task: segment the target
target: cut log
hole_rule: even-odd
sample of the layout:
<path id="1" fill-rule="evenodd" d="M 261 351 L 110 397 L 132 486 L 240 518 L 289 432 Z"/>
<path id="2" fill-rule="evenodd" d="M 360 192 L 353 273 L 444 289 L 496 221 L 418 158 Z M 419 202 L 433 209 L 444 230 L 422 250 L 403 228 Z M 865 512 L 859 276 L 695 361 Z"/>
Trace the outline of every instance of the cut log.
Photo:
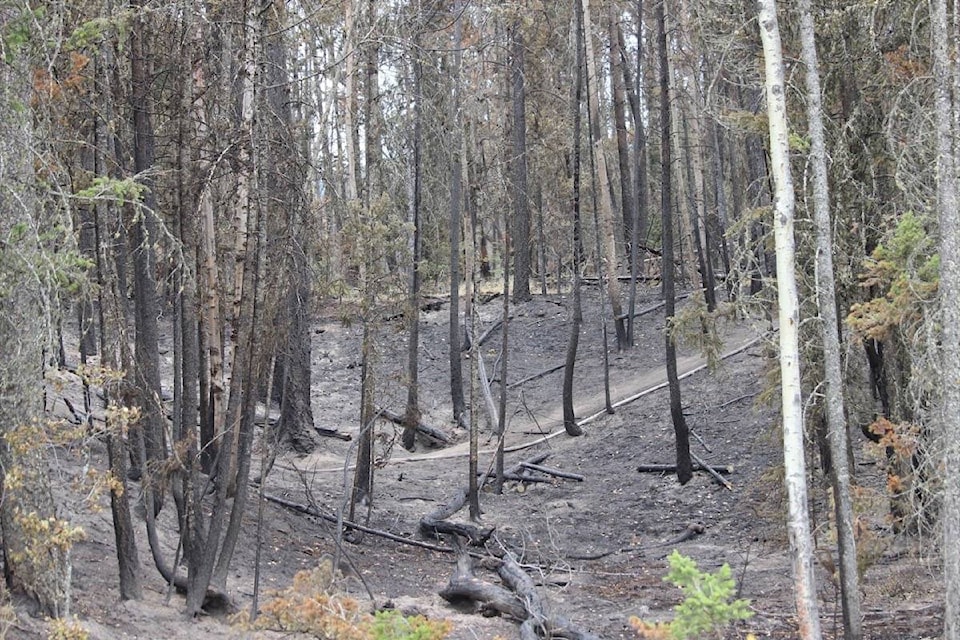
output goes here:
<path id="1" fill-rule="evenodd" d="M 446 445 L 452 444 L 452 439 L 442 430 L 420 422 L 416 426 L 417 432 L 438 443 Z M 404 417 L 385 408 L 379 408 L 378 413 L 382 418 L 401 426 L 405 426 L 405 422 Z"/>

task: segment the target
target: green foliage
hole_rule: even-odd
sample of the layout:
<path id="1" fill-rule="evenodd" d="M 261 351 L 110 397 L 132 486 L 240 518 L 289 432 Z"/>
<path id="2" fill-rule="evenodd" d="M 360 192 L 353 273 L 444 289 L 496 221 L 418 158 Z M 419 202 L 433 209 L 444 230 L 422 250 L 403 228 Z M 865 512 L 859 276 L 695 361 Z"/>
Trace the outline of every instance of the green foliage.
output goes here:
<path id="1" fill-rule="evenodd" d="M 397 610 L 383 610 L 375 613 L 372 620 L 367 625 L 372 640 L 441 640 L 447 636 L 451 629 L 451 625 L 447 620 L 432 621 L 422 616 L 405 616 Z"/>
<path id="2" fill-rule="evenodd" d="M 736 621 L 747 619 L 752 616 L 747 599 L 730 600 L 735 594 L 735 585 L 729 565 L 725 564 L 714 573 L 701 572 L 694 561 L 674 550 L 668 558 L 670 570 L 664 579 L 680 588 L 685 597 L 682 603 L 675 608 L 676 615 L 672 622 L 650 624 L 633 617 L 630 622 L 642 637 L 652 639 L 686 640 L 712 637 L 719 638 L 723 628 Z"/>
<path id="3" fill-rule="evenodd" d="M 90 186 L 76 192 L 76 196 L 84 200 L 91 201 L 106 199 L 116 202 L 121 205 L 131 202 L 138 202 L 142 200 L 147 187 L 132 177 L 118 179 L 105 176 L 99 176 L 94 178 Z"/>
<path id="4" fill-rule="evenodd" d="M 923 317 L 923 305 L 935 297 L 939 280 L 939 255 L 933 252 L 935 242 L 928 234 L 920 217 L 910 211 L 901 217 L 887 242 L 879 244 L 864 264 L 864 271 L 861 277 L 861 286 L 878 289 L 878 296 L 866 302 L 852 305 L 847 321 L 853 330 L 864 337 L 883 341 L 896 329 L 912 330 Z"/>
<path id="5" fill-rule="evenodd" d="M 20 14 L 5 21 L 0 27 L 0 51 L 3 55 L 4 62 L 8 64 L 12 63 L 17 52 L 29 42 L 32 34 L 34 21 L 43 17 L 44 12 L 42 7 L 34 10 L 25 9 L 21 10 Z"/>

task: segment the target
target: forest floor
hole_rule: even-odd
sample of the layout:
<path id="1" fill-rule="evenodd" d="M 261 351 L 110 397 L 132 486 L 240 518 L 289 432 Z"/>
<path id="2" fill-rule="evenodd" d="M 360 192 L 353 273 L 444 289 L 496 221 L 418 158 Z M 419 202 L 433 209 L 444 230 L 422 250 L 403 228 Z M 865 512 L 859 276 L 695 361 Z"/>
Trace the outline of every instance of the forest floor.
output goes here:
<path id="1" fill-rule="evenodd" d="M 725 631 L 723 638 L 796 638 L 782 481 L 782 460 L 776 409 L 759 402 L 772 369 L 765 325 L 740 320 L 722 328 L 724 361 L 712 372 L 692 349 L 680 350 L 684 414 L 693 433 L 692 451 L 711 465 L 732 467 L 729 490 L 699 471 L 685 487 L 671 474 L 637 472 L 638 464 L 674 462 L 673 430 L 665 381 L 663 308 L 638 316 L 634 349 L 610 353 L 611 400 L 615 403 L 649 390 L 610 415 L 604 414 L 603 353 L 595 291 L 587 288 L 575 387 L 577 418 L 600 414 L 585 424 L 583 437 L 566 437 L 561 421 L 561 370 L 508 389 L 507 467 L 541 452 L 549 454 L 544 465 L 583 476 L 582 482 L 557 478 L 535 483 L 506 482 L 502 496 L 485 489 L 481 496 L 482 524 L 496 529 L 487 547 L 514 551 L 537 583 L 550 608 L 602 638 L 636 638 L 627 619 L 668 620 L 681 592 L 663 580 L 674 547 L 710 572 L 727 562 L 754 617 Z M 447 306 L 421 315 L 420 396 L 424 422 L 453 435 L 456 445 L 430 449 L 422 440 L 413 454 L 400 448 L 398 429 L 386 421 L 378 426 L 375 494 L 367 526 L 407 538 L 416 538 L 419 519 L 448 500 L 468 479 L 467 434 L 451 422 L 447 333 Z M 143 532 L 139 541 L 146 598 L 138 602 L 119 602 L 113 533 L 107 501 L 101 496 L 102 511 L 77 510 L 75 518 L 88 535 L 74 550 L 74 613 L 93 638 L 252 638 L 219 614 L 186 621 L 181 595 L 170 595 L 152 565 Z M 334 514 L 344 503 L 359 423 L 359 326 L 345 326 L 332 316 L 316 321 L 313 348 L 313 407 L 316 426 L 353 434 L 350 442 L 325 437 L 312 455 L 282 454 L 266 483 L 267 494 Z M 376 605 L 451 620 L 453 640 L 517 638 L 517 623 L 449 605 L 437 595 L 455 572 L 455 556 L 367 535 L 342 547 L 354 568 L 336 586 L 366 603 L 368 586 Z M 942 583 L 933 553 L 924 554 L 919 540 L 902 537 L 880 545 L 862 580 L 867 638 L 938 638 L 942 628 Z M 262 536 L 261 583 L 265 593 L 288 586 L 297 571 L 314 568 L 336 553 L 334 526 L 267 501 Z M 563 362 L 568 336 L 568 298 L 557 295 L 537 296 L 530 302 L 510 307 L 508 384 Z M 406 393 L 404 370 L 406 339 L 402 318 L 379 327 L 378 404 L 402 414 Z M 257 503 L 252 499 L 228 586 L 238 609 L 250 607 L 255 563 Z M 838 637 L 838 595 L 825 568 L 816 565 L 825 638 Z M 882 470 L 859 434 L 854 433 L 859 481 L 865 486 L 883 486 Z M 824 487 L 812 487 L 818 546 L 830 547 Z M 46 624 L 22 612 L 6 637 L 46 637 Z M 861 513 L 861 528 L 871 540 L 886 539 L 883 513 Z M 170 502 L 161 515 L 169 557 L 174 557 L 177 541 Z M 482 349 L 488 372 L 499 372 L 500 331 Z M 481 330 L 502 316 L 502 297 L 480 307 Z M 481 467 L 489 466 L 496 441 L 484 426 L 481 435 Z M 655 307 L 660 300 L 655 290 L 645 290 L 637 306 L 638 312 Z M 703 525 L 703 534 L 670 545 L 692 522 Z M 92 464 L 105 467 L 103 446 L 94 445 Z M 497 583 L 496 574 L 477 568 L 480 578 Z M 55 394 L 70 395 L 69 385 L 60 384 Z M 452 520 L 467 522 L 466 508 Z M 280 632 L 256 637 L 297 637 Z M 80 464 L 64 454 L 63 465 Z M 54 412 L 66 413 L 54 397 Z"/>

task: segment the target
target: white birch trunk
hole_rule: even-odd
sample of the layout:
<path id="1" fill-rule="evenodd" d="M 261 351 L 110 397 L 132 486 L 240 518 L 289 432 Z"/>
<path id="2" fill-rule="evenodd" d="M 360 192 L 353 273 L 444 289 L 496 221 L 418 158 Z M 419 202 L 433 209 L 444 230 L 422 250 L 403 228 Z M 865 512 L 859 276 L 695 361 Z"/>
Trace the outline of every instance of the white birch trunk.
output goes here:
<path id="1" fill-rule="evenodd" d="M 788 497 L 788 532 L 792 555 L 799 634 L 804 640 L 820 640 L 821 633 L 812 559 L 813 549 L 808 513 L 799 360 L 798 332 L 799 308 L 795 274 L 794 212 L 795 200 L 790 165 L 783 60 L 775 0 L 758 0 L 759 19 L 765 66 L 765 86 L 769 125 L 771 165 L 775 186 L 774 228 L 776 255 L 779 321 L 785 480 Z"/>
<path id="2" fill-rule="evenodd" d="M 957 71 L 955 67 L 956 43 L 951 41 L 948 30 L 946 0 L 934 0 L 931 5 L 931 31 L 936 91 L 935 105 L 937 132 L 937 202 L 940 224 L 940 281 L 939 285 L 942 334 L 942 394 L 940 410 L 943 471 L 942 541 L 945 593 L 944 640 L 960 640 L 960 545 L 957 541 L 960 537 L 960 437 L 958 421 L 960 414 L 960 230 L 958 220 L 955 107 L 951 93 Z"/>
<path id="3" fill-rule="evenodd" d="M 853 509 L 850 490 L 851 480 L 847 454 L 848 440 L 844 407 L 842 374 L 834 275 L 830 218 L 830 201 L 820 83 L 815 38 L 815 27 L 810 0 L 799 0 L 802 58 L 806 68 L 807 114 L 811 147 L 810 158 L 813 174 L 813 201 L 817 254 L 817 289 L 824 357 L 825 411 L 832 467 L 831 481 L 834 497 L 839 556 L 839 568 L 845 640 L 859 640 L 863 635 L 862 628 Z"/>

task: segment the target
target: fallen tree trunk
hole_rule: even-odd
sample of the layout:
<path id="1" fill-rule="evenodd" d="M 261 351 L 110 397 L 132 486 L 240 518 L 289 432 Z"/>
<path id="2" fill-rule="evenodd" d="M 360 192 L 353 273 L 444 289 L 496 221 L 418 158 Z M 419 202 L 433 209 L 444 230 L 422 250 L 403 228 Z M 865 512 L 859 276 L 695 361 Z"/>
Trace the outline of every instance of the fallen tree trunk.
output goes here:
<path id="1" fill-rule="evenodd" d="M 520 386 L 526 383 L 540 378 L 560 370 L 565 366 L 562 362 L 561 364 L 553 366 L 537 373 L 533 374 L 513 383 L 507 385 L 507 389 L 512 389 Z"/>
<path id="2" fill-rule="evenodd" d="M 580 482 L 584 481 L 584 476 L 575 473 L 563 471 L 528 462 L 521 462 L 520 466 L 527 469 L 539 472 L 544 474 L 566 479 L 574 480 Z"/>
<path id="3" fill-rule="evenodd" d="M 469 524 L 448 522 L 445 520 L 460 510 L 466 503 L 468 495 L 467 487 L 461 487 L 450 502 L 440 506 L 433 511 L 421 518 L 419 525 L 419 531 L 422 537 L 439 539 L 442 534 L 452 534 L 466 538 L 475 546 L 482 546 L 489 538 L 496 529 L 492 527 L 484 529 Z"/>
<path id="4" fill-rule="evenodd" d="M 453 442 L 448 435 L 440 429 L 420 422 L 416 425 L 416 431 L 441 444 L 449 445 Z M 405 426 L 404 417 L 385 408 L 379 408 L 378 414 L 385 419 L 401 426 Z"/>
<path id="5" fill-rule="evenodd" d="M 472 560 L 468 554 L 462 552 L 458 558 L 456 571 L 447 584 L 438 594 L 445 600 L 452 603 L 457 603 L 465 601 L 479 603 L 481 612 L 485 615 L 496 614 L 507 615 L 518 620 L 526 620 L 527 614 L 525 606 L 514 594 L 500 586 L 488 583 L 476 577 L 473 572 Z"/>
<path id="6" fill-rule="evenodd" d="M 712 477 L 717 483 L 731 491 L 733 490 L 732 484 L 722 477 L 719 472 L 705 462 L 695 454 L 691 452 L 691 456 L 696 463 L 705 471 L 712 476 Z"/>
<path id="7" fill-rule="evenodd" d="M 264 499 L 290 510 L 324 520 L 333 524 L 341 524 L 348 529 L 352 529 L 387 539 L 396 542 L 443 553 L 453 553 L 455 549 L 432 544 L 415 539 L 402 536 L 346 520 L 340 520 L 334 515 L 310 506 L 297 503 L 269 494 L 264 494 Z"/>
<path id="8" fill-rule="evenodd" d="M 536 588 L 534 582 L 516 561 L 509 551 L 504 557 L 498 571 L 501 578 L 519 597 L 525 606 L 527 614 L 520 627 L 520 640 L 536 640 L 541 637 L 546 638 L 560 637 L 572 640 L 599 640 L 599 636 L 576 629 L 569 620 L 562 616 L 549 613 L 540 593 Z"/>
<path id="9" fill-rule="evenodd" d="M 315 431 L 321 436 L 334 438 L 345 441 L 351 441 L 352 437 L 351 434 L 342 432 L 332 429 L 315 427 Z"/>
<path id="10" fill-rule="evenodd" d="M 676 464 L 641 464 L 637 466 L 637 471 L 644 473 L 676 473 Z M 716 472 L 724 474 L 730 474 L 734 472 L 734 465 L 713 465 L 712 467 Z M 694 471 L 705 471 L 706 469 L 701 464 L 696 464 L 692 466 Z"/>

